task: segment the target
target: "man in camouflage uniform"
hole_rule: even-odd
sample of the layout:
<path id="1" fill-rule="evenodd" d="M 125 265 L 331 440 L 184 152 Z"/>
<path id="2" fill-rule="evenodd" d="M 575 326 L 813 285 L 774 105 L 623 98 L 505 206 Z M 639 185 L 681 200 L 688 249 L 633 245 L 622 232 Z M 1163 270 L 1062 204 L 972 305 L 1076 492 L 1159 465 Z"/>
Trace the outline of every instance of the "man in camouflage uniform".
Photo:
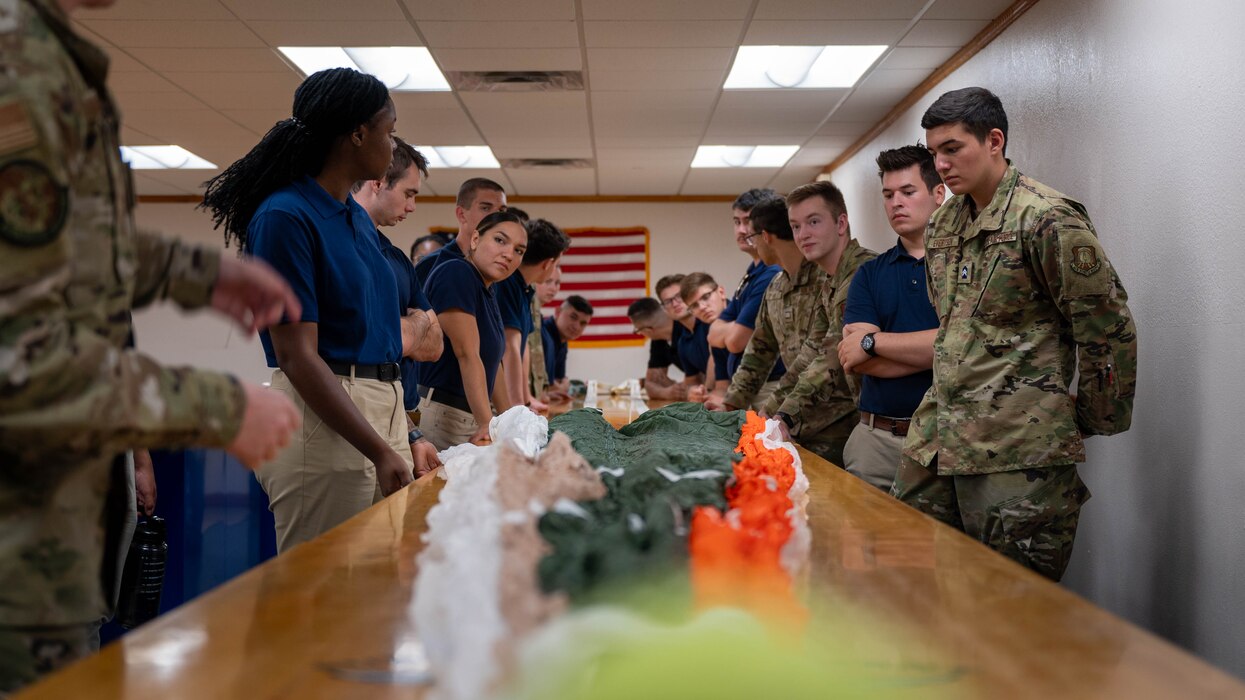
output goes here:
<path id="1" fill-rule="evenodd" d="M 980 87 L 944 93 L 927 111 L 921 120 L 940 175 L 955 196 L 934 215 L 926 234 L 927 282 L 941 324 L 934 344 L 933 384 L 914 415 L 892 495 L 953 526 L 1047 577 L 1059 581 L 1070 557 L 1081 505 L 1090 497 L 1074 463 L 1084 460 L 1084 436 L 1115 434 L 1129 428 L 1135 386 L 1137 339 L 1123 286 L 1101 248 L 1083 205 L 1019 173 L 1004 156 L 1008 122 L 999 98 Z M 1079 371 L 1075 396 L 1068 386 Z"/>
<path id="2" fill-rule="evenodd" d="M 286 284 L 267 268 L 135 232 L 132 216 L 133 195 L 128 167 L 120 160 L 116 110 L 104 85 L 107 59 L 103 52 L 73 34 L 63 6 L 83 4 L 69 0 L 0 0 L 0 694 L 9 691 L 92 651 L 94 623 L 108 615 L 120 527 L 128 515 L 115 505 L 122 454 L 133 447 L 225 446 L 252 469 L 286 443 L 299 418 L 286 398 L 219 373 L 164 367 L 124 345 L 130 331 L 129 309 L 166 298 L 186 307 L 210 305 L 231 315 L 249 332 L 278 320 L 287 308 L 296 317 L 299 305 Z"/>
<path id="3" fill-rule="evenodd" d="M 842 464 L 842 450 L 852 427 L 858 383 L 841 370 L 836 353 L 826 353 L 826 338 L 841 336 L 843 308 L 850 280 L 859 264 L 874 256 L 846 235 L 846 209 L 842 207 L 843 236 L 836 228 L 805 227 L 803 240 L 796 238 L 785 201 L 778 199 L 760 202 L 750 213 L 754 245 L 765 264 L 780 264 L 783 269 L 768 285 L 754 331 L 722 403 L 708 401 L 705 406 L 714 410 L 730 410 L 748 406 L 768 378 L 779 356 L 788 368 L 770 398 L 760 407 L 760 414 L 780 419 L 790 436 L 806 448 L 836 464 Z M 810 196 L 821 200 L 820 190 Z"/>

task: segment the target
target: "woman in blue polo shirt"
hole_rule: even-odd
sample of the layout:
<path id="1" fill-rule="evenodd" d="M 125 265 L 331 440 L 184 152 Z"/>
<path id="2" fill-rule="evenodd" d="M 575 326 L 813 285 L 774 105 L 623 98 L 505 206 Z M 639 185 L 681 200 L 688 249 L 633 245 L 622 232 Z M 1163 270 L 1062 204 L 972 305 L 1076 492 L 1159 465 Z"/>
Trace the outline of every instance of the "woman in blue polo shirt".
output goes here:
<path id="1" fill-rule="evenodd" d="M 426 281 L 424 291 L 439 319 L 445 338 L 445 348 L 439 360 L 420 364 L 420 430 L 439 450 L 467 442 L 484 445 L 489 440 L 490 401 L 504 350 L 504 329 L 493 285 L 510 277 L 520 265 L 527 245 L 527 234 L 521 218 L 514 213 L 502 211 L 485 216 L 472 234 L 466 258 L 449 258 L 436 267 Z"/>
<path id="2" fill-rule="evenodd" d="M 402 343 L 395 277 L 381 251 L 375 225 L 350 194 L 354 182 L 383 178 L 392 157 L 395 108 L 384 85 L 375 78 L 350 69 L 331 69 L 310 75 L 295 92 L 291 118 L 278 122 L 248 154 L 208 182 L 204 203 L 220 227 L 249 254 L 268 263 L 287 279 L 302 303 L 302 314 L 260 334 L 266 358 L 273 371 L 272 388 L 287 394 L 303 414 L 302 430 L 276 458 L 256 471 L 275 516 L 279 550 L 284 551 L 331 528 L 412 481 L 412 467 L 398 366 Z"/>

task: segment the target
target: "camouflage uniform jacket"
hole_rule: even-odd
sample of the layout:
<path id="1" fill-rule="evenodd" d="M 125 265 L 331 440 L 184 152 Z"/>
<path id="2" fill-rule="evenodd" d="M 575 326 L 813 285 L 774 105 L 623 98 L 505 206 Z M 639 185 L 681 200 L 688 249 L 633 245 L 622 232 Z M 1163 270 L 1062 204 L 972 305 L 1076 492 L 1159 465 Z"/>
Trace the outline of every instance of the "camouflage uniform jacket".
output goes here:
<path id="1" fill-rule="evenodd" d="M 941 323 L 934 347 L 933 384 L 915 412 L 904 455 L 927 467 L 937 455 L 937 472 L 944 475 L 983 474 L 1084 461 L 1083 435 L 1114 434 L 1130 427 L 1137 361 L 1137 336 L 1122 284 L 1102 250 L 1083 205 L 1023 175 L 1010 165 L 989 206 L 973 220 L 968 196 L 956 196 L 935 213 L 926 231 L 927 283 Z M 1074 399 L 1068 389 L 1079 363 L 1079 381 Z"/>
<path id="2" fill-rule="evenodd" d="M 537 295 L 533 295 L 531 301 L 531 311 L 534 330 L 527 336 L 527 352 L 530 359 L 530 379 L 532 395 L 538 399 L 549 383 L 546 368 L 541 328 L 543 319 L 541 312 L 541 303 Z"/>
<path id="3" fill-rule="evenodd" d="M 116 110 L 103 84 L 108 60 L 100 50 L 71 34 L 65 14 L 50 0 L 0 0 L 0 625 L 68 625 L 97 620 L 107 608 L 101 585 L 105 501 L 113 459 L 127 448 L 227 445 L 237 431 L 245 399 L 239 383 L 224 374 L 165 368 L 124 346 L 130 328 L 129 309 L 165 297 L 188 307 L 206 305 L 219 269 L 219 255 L 136 233 L 132 217 L 133 195 L 128 167 L 120 160 Z"/>
<path id="4" fill-rule="evenodd" d="M 793 418 L 792 435 L 807 442 L 848 413 L 854 412 L 855 401 L 841 369 L 835 375 L 830 372 L 831 364 L 822 346 L 831 328 L 831 313 L 837 318 L 836 335 L 841 335 L 843 305 L 852 276 L 859 265 L 874 255 L 849 239 L 835 274 L 829 276 L 812 262 L 804 261 L 794 281 L 785 271 L 774 277 L 766 291 L 757 319 L 756 328 L 725 397 L 726 404 L 747 407 L 768 378 L 777 358 L 781 357 L 787 368 L 772 396 L 761 409 L 769 416 L 782 411 Z M 838 368 L 837 353 L 832 365 Z"/>

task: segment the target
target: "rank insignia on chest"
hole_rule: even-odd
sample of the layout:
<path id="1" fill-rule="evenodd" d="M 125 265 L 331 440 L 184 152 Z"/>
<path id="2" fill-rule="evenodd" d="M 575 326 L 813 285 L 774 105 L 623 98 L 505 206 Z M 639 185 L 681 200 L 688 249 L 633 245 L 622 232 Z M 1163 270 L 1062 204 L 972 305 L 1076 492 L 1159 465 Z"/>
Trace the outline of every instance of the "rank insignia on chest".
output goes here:
<path id="1" fill-rule="evenodd" d="M 957 274 L 957 284 L 971 284 L 973 280 L 973 262 L 968 262 L 962 263 Z"/>
<path id="2" fill-rule="evenodd" d="M 1094 247 L 1085 245 L 1087 246 L 1075 246 L 1071 249 L 1072 257 L 1070 264 L 1073 271 L 1083 275 L 1088 276 L 1098 271 L 1101 267 L 1101 262 Z"/>

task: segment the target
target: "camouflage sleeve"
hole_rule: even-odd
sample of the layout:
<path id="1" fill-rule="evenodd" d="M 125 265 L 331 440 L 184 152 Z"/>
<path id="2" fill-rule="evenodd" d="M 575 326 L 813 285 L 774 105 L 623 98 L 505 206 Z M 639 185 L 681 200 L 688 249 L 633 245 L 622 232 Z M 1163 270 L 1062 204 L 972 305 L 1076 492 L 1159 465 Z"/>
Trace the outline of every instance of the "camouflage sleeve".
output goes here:
<path id="1" fill-rule="evenodd" d="M 724 398 L 725 403 L 741 408 L 749 406 L 771 373 L 779 355 L 779 348 L 766 307 L 763 303 L 757 317 L 755 330 L 746 348 Z"/>
<path id="2" fill-rule="evenodd" d="M 135 308 L 140 308 L 158 300 L 168 299 L 187 309 L 205 306 L 210 302 L 212 290 L 220 269 L 220 251 L 194 246 L 148 233 L 140 233 L 135 240 L 137 264 L 133 302 Z"/>
<path id="3" fill-rule="evenodd" d="M 809 335 L 805 339 L 796 360 L 787 370 L 784 380 L 793 377 L 790 381 L 791 389 L 782 396 L 781 404 L 774 412 L 780 411 L 789 415 L 794 419 L 793 434 L 812 433 L 809 429 L 815 423 L 821 424 L 815 416 L 821 409 L 814 405 L 816 397 L 823 393 L 821 389 L 829 379 L 829 366 L 824 346 L 831 329 L 825 305 L 818 302 Z"/>
<path id="4" fill-rule="evenodd" d="M 1055 208 L 1038 224 L 1029 245 L 1039 281 L 1057 305 L 1071 330 L 1071 337 L 1077 346 L 1079 382 L 1076 393 L 1076 420 L 1079 431 L 1087 435 L 1109 435 L 1127 430 L 1130 425 L 1136 382 L 1138 340 L 1135 323 L 1127 306 L 1127 295 L 1116 272 L 1105 255 L 1089 221 L 1074 209 Z"/>

